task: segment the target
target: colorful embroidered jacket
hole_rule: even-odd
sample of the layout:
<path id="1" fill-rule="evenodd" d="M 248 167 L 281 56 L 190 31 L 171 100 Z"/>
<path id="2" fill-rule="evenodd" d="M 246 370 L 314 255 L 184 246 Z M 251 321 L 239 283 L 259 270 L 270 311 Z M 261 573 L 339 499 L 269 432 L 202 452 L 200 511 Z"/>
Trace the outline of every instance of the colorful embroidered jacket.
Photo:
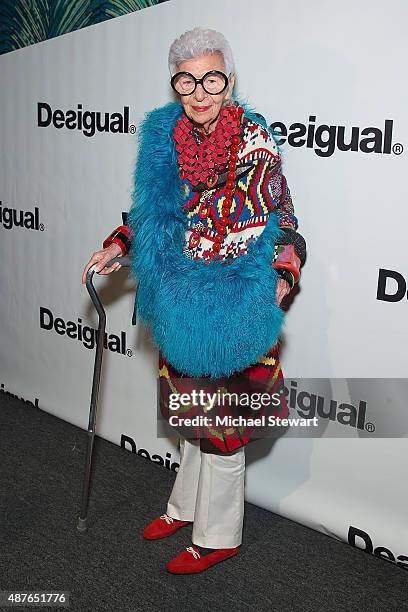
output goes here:
<path id="1" fill-rule="evenodd" d="M 245 253 L 249 244 L 260 236 L 271 213 L 276 214 L 279 219 L 279 226 L 285 230 L 284 239 L 276 246 L 272 264 L 292 286 L 300 279 L 300 267 L 304 260 L 305 252 L 304 240 L 297 232 L 298 224 L 289 188 L 282 170 L 282 161 L 276 144 L 270 132 L 260 123 L 244 117 L 242 145 L 239 151 L 237 164 L 243 168 L 242 174 L 236 178 L 237 184 L 231 209 L 233 224 L 225 237 L 218 255 L 222 258 L 232 258 Z M 186 202 L 184 209 L 188 219 L 188 229 L 185 234 L 183 253 L 189 258 L 209 260 L 211 249 L 219 222 L 224 194 L 224 182 L 210 190 L 193 191 L 188 180 L 184 180 L 183 185 L 186 196 Z M 104 249 L 113 242 L 119 245 L 123 255 L 127 254 L 132 245 L 132 235 L 129 225 L 120 225 L 103 242 Z M 204 218 L 200 217 L 200 208 L 206 205 L 215 194 L 215 198 L 209 215 Z"/>
<path id="2" fill-rule="evenodd" d="M 261 235 L 271 214 L 277 215 L 280 227 L 285 230 L 275 249 L 272 264 L 291 286 L 298 281 L 305 254 L 305 242 L 297 232 L 298 224 L 291 196 L 282 168 L 282 161 L 276 144 L 270 132 L 264 126 L 265 122 L 244 116 L 241 148 L 238 153 L 236 187 L 231 208 L 232 225 L 228 227 L 227 232 L 217 256 L 225 259 L 234 258 L 245 253 L 250 243 L 257 240 Z M 185 195 L 183 207 L 188 222 L 182 249 L 185 256 L 194 259 L 208 259 L 219 224 L 224 196 L 224 183 L 220 182 L 211 189 L 195 192 L 187 179 L 182 184 Z M 278 391 L 283 382 L 277 342 L 267 353 L 259 357 L 256 362 L 239 372 L 239 376 L 224 380 L 226 388 L 231 391 L 237 383 L 245 390 Z M 221 454 L 233 451 L 257 438 L 258 432 L 250 427 L 216 426 L 199 428 L 192 437 L 200 438 L 201 451 Z M 182 376 L 159 351 L 160 410 L 164 418 L 168 417 L 168 393 L 186 391 L 190 380 Z M 129 226 L 125 224 L 115 229 L 103 242 L 104 249 L 113 243 L 118 244 L 124 256 L 131 249 L 133 237 Z M 266 415 L 272 414 L 284 418 L 288 416 L 288 408 L 283 395 L 280 410 L 273 406 L 263 409 Z M 218 380 L 211 379 L 203 386 L 207 391 L 218 388 Z M 208 215 L 200 215 L 200 211 L 210 199 L 214 200 Z"/>

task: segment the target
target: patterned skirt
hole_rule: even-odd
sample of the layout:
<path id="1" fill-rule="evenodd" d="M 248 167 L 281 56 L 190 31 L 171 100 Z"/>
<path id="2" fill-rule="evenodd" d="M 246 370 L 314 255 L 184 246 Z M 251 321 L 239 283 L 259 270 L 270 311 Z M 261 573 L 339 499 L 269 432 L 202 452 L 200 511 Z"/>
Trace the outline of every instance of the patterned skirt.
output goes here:
<path id="1" fill-rule="evenodd" d="M 207 378 L 191 378 L 178 372 L 167 360 L 160 351 L 159 356 L 159 406 L 161 415 L 180 436 L 190 439 L 200 439 L 200 447 L 203 452 L 217 454 L 225 454 L 230 453 L 258 439 L 268 437 L 277 437 L 283 428 L 274 424 L 274 419 L 270 417 L 285 419 L 290 416 L 284 391 L 284 380 L 280 364 L 278 342 L 268 352 L 247 368 L 229 377 L 215 379 Z M 171 399 L 182 395 L 191 399 L 193 390 L 203 392 L 202 398 L 211 394 L 213 398 L 211 407 L 187 401 L 175 408 Z M 189 418 L 192 425 L 188 427 L 178 424 L 187 422 Z M 240 401 L 225 401 L 226 399 L 238 397 Z M 267 401 L 268 396 L 276 398 L 274 402 Z M 259 401 L 262 394 L 266 401 Z"/>

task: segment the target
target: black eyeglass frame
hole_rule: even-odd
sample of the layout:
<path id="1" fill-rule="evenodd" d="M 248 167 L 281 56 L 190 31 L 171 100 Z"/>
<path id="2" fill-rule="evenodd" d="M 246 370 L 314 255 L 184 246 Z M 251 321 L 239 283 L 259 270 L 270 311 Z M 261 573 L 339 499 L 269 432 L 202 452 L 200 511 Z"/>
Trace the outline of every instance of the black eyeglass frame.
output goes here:
<path id="1" fill-rule="evenodd" d="M 171 86 L 175 92 L 181 96 L 185 96 L 190 95 L 194 93 L 198 84 L 201 84 L 205 92 L 211 95 L 218 95 L 224 92 L 227 87 L 229 83 L 229 75 L 227 76 L 224 72 L 217 70 L 211 70 L 204 74 L 202 78 L 198 79 L 192 74 L 186 71 L 177 72 L 171 79 Z M 220 75 L 224 78 L 225 84 L 222 90 L 216 94 L 209 92 L 204 86 L 203 82 L 206 77 L 212 74 L 216 74 Z M 188 75 L 195 81 L 195 85 L 194 89 L 190 92 L 186 94 L 181 93 L 176 89 L 174 84 L 176 77 L 183 74 Z"/>

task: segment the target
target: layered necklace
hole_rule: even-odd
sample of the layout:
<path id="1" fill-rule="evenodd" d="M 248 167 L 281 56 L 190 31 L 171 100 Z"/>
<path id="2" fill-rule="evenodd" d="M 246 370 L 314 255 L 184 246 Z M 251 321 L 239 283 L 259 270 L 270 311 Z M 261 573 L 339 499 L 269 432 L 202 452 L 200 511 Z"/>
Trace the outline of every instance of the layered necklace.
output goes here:
<path id="1" fill-rule="evenodd" d="M 231 224 L 231 209 L 235 188 L 236 170 L 239 147 L 241 143 L 241 123 L 243 110 L 241 106 L 230 105 L 221 109 L 217 124 L 213 132 L 208 136 L 203 136 L 195 127 L 185 113 L 176 123 L 173 135 L 176 143 L 176 148 L 181 180 L 188 179 L 194 188 L 203 182 L 210 191 L 216 184 L 220 173 L 228 171 L 227 178 L 224 188 L 224 199 L 222 203 L 221 216 L 212 247 L 210 258 L 219 252 L 228 228 Z M 199 215 L 201 220 L 207 218 L 215 200 L 215 194 L 211 194 L 207 191 L 200 206 Z M 189 241 L 190 250 L 194 248 L 199 244 L 201 238 L 200 225 L 192 229 Z"/>

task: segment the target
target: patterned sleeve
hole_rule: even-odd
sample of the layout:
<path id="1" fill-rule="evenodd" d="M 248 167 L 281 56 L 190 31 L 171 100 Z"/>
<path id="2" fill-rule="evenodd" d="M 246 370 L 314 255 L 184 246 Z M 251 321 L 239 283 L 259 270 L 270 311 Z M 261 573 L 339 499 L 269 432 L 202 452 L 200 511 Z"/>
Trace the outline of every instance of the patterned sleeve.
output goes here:
<path id="1" fill-rule="evenodd" d="M 282 161 L 279 154 L 275 156 L 269 175 L 269 185 L 275 204 L 275 211 L 279 219 L 279 223 L 280 227 L 284 228 L 288 227 L 294 230 L 296 230 L 298 226 L 298 220 L 295 213 L 291 195 L 286 179 L 282 171 Z"/>
<path id="2" fill-rule="evenodd" d="M 127 254 L 131 248 L 132 234 L 130 227 L 127 225 L 121 225 L 114 230 L 103 242 L 103 248 L 107 248 L 110 244 L 114 243 L 118 244 L 121 249 L 123 256 Z"/>
<path id="3" fill-rule="evenodd" d="M 300 280 L 300 269 L 304 262 L 306 253 L 306 244 L 302 236 L 297 232 L 298 226 L 298 219 L 295 212 L 290 190 L 282 170 L 282 160 L 276 143 L 270 131 L 262 126 L 261 131 L 264 138 L 264 147 L 270 154 L 269 168 L 267 177 L 268 189 L 273 205 L 273 211 L 277 215 L 281 229 L 284 230 L 275 247 L 273 259 L 273 266 L 279 274 L 283 278 L 292 286 Z"/>

